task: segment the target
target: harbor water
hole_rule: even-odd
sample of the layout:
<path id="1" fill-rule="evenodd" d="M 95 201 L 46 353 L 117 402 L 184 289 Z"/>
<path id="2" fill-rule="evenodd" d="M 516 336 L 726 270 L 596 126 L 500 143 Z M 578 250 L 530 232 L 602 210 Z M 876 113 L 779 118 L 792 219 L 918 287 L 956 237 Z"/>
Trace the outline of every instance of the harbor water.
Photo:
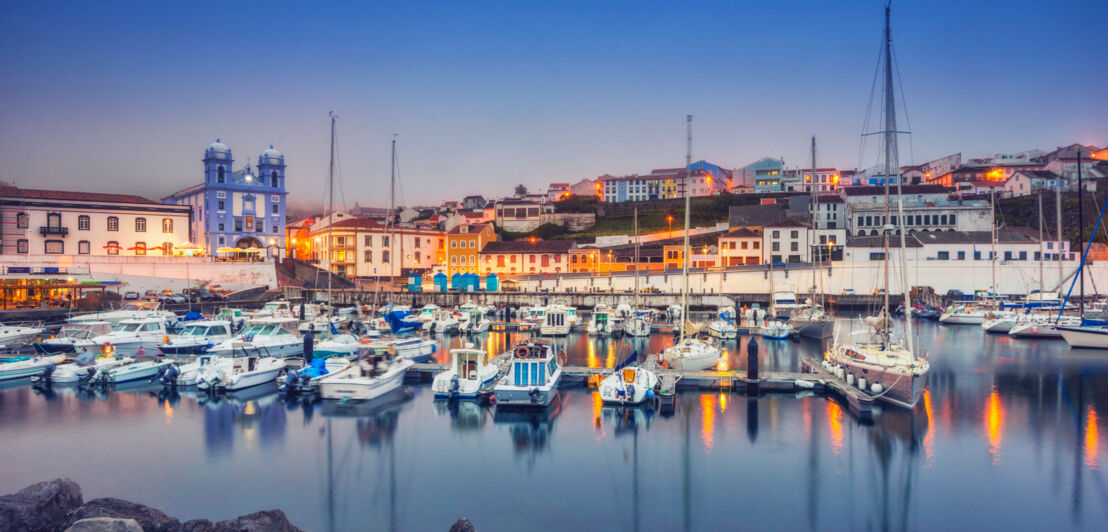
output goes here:
<path id="1" fill-rule="evenodd" d="M 566 388 L 551 409 L 538 413 L 499 411 L 496 407 L 434 401 L 428 384 L 408 384 L 404 392 L 367 404 L 312 403 L 280 398 L 273 387 L 261 387 L 214 399 L 193 392 L 167 393 L 152 384 L 95 393 L 62 386 L 40 391 L 23 382 L 0 387 L 0 493 L 10 493 L 35 482 L 67 475 L 83 486 L 85 499 L 110 495 L 150 505 L 182 520 L 195 518 L 224 519 L 263 509 L 281 508 L 297 526 L 311 530 L 446 530 L 458 517 L 467 516 L 481 532 L 517 530 L 765 530 L 1108 529 L 1108 445 L 1098 434 L 1108 431 L 1108 353 L 1072 350 L 1061 340 L 1021 340 L 983 333 L 978 326 L 944 326 L 924 321 L 919 328 L 919 347 L 932 361 L 926 392 L 914 412 L 886 406 L 875 412 L 872 422 L 860 422 L 838 401 L 809 392 L 750 397 L 725 390 L 680 391 L 673 412 L 603 406 L 592 387 Z M 656 352 L 672 339 L 667 333 L 644 339 L 595 340 L 582 334 L 555 341 L 565 347 L 571 364 L 612 367 L 630 352 Z M 822 348 L 817 341 L 758 341 L 761 371 L 799 371 L 801 357 L 819 357 Z M 745 370 L 747 336 L 728 342 L 727 367 Z M 504 351 L 523 334 L 494 332 L 479 337 L 491 352 Z M 435 357 L 440 361 L 464 340 L 447 337 Z"/>

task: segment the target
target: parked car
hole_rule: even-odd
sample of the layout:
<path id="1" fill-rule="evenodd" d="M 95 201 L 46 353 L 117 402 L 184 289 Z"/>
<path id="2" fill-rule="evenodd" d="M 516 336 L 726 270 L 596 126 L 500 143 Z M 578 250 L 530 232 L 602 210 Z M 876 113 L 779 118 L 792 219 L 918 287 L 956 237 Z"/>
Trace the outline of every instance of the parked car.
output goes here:
<path id="1" fill-rule="evenodd" d="M 167 302 L 181 304 L 190 302 L 185 296 L 178 294 L 173 294 L 163 299 Z"/>
<path id="2" fill-rule="evenodd" d="M 144 298 L 151 301 L 155 301 L 160 299 L 159 294 L 156 290 L 147 290 L 144 294 Z"/>
<path id="3" fill-rule="evenodd" d="M 211 292 L 220 294 L 222 295 L 225 291 L 224 286 L 223 288 L 221 284 L 215 283 L 208 285 L 207 289 Z"/>
<path id="4" fill-rule="evenodd" d="M 139 295 L 137 291 L 126 291 L 123 296 L 124 301 L 125 300 L 135 300 L 139 299 Z"/>
<path id="5" fill-rule="evenodd" d="M 226 299 L 223 295 L 201 288 L 190 288 L 182 291 L 183 296 L 192 301 L 222 301 Z"/>

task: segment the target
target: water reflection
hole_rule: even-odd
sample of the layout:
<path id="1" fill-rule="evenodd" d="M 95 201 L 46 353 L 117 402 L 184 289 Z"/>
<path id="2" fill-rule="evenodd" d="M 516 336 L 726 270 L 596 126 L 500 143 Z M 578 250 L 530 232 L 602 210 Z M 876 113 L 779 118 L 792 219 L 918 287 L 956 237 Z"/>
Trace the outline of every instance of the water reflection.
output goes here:
<path id="1" fill-rule="evenodd" d="M 509 408 L 499 407 L 495 409 L 493 420 L 495 425 L 507 428 L 510 436 L 515 457 L 525 457 L 530 471 L 533 469 L 537 456 L 548 449 L 551 440 L 554 422 L 561 413 L 566 400 L 564 392 L 560 391 L 550 405 L 544 408 Z"/>
<path id="2" fill-rule="evenodd" d="M 1000 463 L 1000 458 L 1002 438 L 1003 418 L 1004 414 L 999 393 L 994 389 L 988 399 L 985 410 L 984 420 L 989 446 L 989 452 L 993 457 L 992 464 L 996 465 Z"/>

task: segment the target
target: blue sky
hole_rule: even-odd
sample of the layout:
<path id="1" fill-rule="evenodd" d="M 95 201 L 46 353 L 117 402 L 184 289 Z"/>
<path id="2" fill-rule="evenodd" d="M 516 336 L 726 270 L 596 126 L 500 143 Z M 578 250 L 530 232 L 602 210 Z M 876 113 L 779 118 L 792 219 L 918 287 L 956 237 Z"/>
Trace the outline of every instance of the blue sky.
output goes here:
<path id="1" fill-rule="evenodd" d="M 859 139 L 881 40 L 882 2 L 351 2 L 114 2 L 4 2 L 0 14 L 0 179 L 29 187 L 131 192 L 157 197 L 200 181 L 202 149 L 219 137 L 235 151 L 236 167 L 273 144 L 287 155 L 289 191 L 294 203 L 321 203 L 325 196 L 329 109 L 338 113 L 342 189 L 336 203 L 387 203 L 389 140 L 398 132 L 403 198 L 407 203 L 432 203 L 469 194 L 502 195 L 521 182 L 535 190 L 553 182 L 679 166 L 684 158 L 684 114 L 695 114 L 693 157 L 736 168 L 764 156 L 782 156 L 789 165 L 804 164 L 810 135 L 819 137 L 820 164 L 848 168 L 874 164 L 875 154 L 859 158 Z M 1108 145 L 1108 35 L 1103 26 L 1108 7 L 1104 2 L 968 2 L 939 0 L 894 3 L 893 32 L 913 136 L 903 143 L 901 162 L 920 162 L 959 151 L 968 157 L 1081 142 Z"/>

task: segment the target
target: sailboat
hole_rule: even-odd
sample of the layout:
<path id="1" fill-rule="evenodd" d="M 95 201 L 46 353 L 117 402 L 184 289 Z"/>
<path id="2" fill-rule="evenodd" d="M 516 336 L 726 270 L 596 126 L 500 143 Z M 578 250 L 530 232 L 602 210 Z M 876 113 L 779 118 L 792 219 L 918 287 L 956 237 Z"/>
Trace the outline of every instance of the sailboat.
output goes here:
<path id="1" fill-rule="evenodd" d="M 811 288 L 809 300 L 806 305 L 796 310 L 789 318 L 790 323 L 799 335 L 820 340 L 830 337 L 834 330 L 834 319 L 827 311 L 823 304 L 822 294 L 817 294 L 817 289 L 820 270 L 818 252 L 822 250 L 818 244 L 820 228 L 818 204 L 818 187 L 815 183 L 816 165 L 816 141 L 814 135 L 811 142 L 812 183 L 812 229 L 809 233 L 810 237 L 810 251 L 813 255 L 812 260 L 813 284 Z"/>
<path id="2" fill-rule="evenodd" d="M 714 367 L 720 359 L 721 349 L 709 342 L 698 338 L 699 327 L 694 327 L 689 319 L 688 304 L 688 291 L 689 287 L 688 270 L 690 254 L 689 233 L 691 201 L 690 197 L 691 181 L 690 176 L 686 173 L 685 200 L 685 232 L 683 248 L 683 267 L 682 276 L 683 280 L 680 334 L 678 342 L 662 351 L 660 359 L 674 369 L 687 370 L 704 370 Z M 687 123 L 687 140 L 686 171 L 691 166 L 692 122 L 692 114 L 686 117 Z"/>
<path id="3" fill-rule="evenodd" d="M 631 314 L 629 318 L 624 322 L 624 331 L 628 336 L 637 337 L 646 337 L 650 335 L 651 329 L 650 318 L 639 309 L 639 250 L 638 211 L 637 206 L 634 211 L 634 222 L 635 242 L 634 246 L 635 254 L 635 266 L 634 289 Z"/>
<path id="4" fill-rule="evenodd" d="M 996 202 L 995 191 L 992 191 L 991 204 L 991 215 L 992 219 L 991 230 L 991 253 L 992 257 L 991 264 L 991 284 L 990 291 L 993 308 L 985 313 L 981 326 L 984 331 L 990 333 L 1008 333 L 1014 325 L 1016 316 L 1014 312 L 1006 310 L 1001 310 L 996 287 L 997 235 L 997 228 L 995 212 L 995 206 Z M 1040 228 L 1040 240 L 1041 238 L 1041 226 Z"/>
<path id="5" fill-rule="evenodd" d="M 825 366 L 840 368 L 861 388 L 874 394 L 876 398 L 898 406 L 913 408 L 921 397 L 926 375 L 929 370 L 929 361 L 914 356 L 912 344 L 912 322 L 910 298 L 905 262 L 905 231 L 900 231 L 900 264 L 904 301 L 906 334 L 900 340 L 892 337 L 892 322 L 889 303 L 889 266 L 890 234 L 895 228 L 888 223 L 884 228 L 884 305 L 879 315 L 865 319 L 873 331 L 860 331 L 865 337 L 852 336 L 845 343 L 835 343 L 826 354 Z M 903 221 L 903 200 L 896 153 L 897 131 L 896 127 L 891 62 L 890 6 L 885 7 L 885 46 L 884 50 L 885 98 L 884 158 L 885 170 L 886 220 L 891 220 L 889 210 L 890 180 L 893 172 L 897 172 L 897 221 Z"/>
<path id="6" fill-rule="evenodd" d="M 1091 238 L 1083 253 L 1081 262 L 1078 269 L 1078 274 L 1071 285 L 1057 317 L 1060 321 L 1075 283 L 1080 285 L 1080 300 L 1078 304 L 1080 324 L 1076 325 L 1056 325 L 1056 328 L 1071 347 L 1084 348 L 1108 349 L 1108 321 L 1088 320 L 1084 317 L 1085 300 L 1084 287 L 1084 268 L 1093 240 Z M 1081 155 L 1078 151 L 1077 169 L 1079 217 L 1079 242 L 1084 242 L 1083 201 L 1082 196 L 1084 192 L 1082 182 Z M 1096 224 L 1093 229 L 1093 236 L 1100 227 L 1105 210 L 1108 209 L 1108 198 L 1100 211 Z"/>
<path id="7" fill-rule="evenodd" d="M 1055 320 L 1052 313 L 1038 312 L 1029 312 L 1019 316 L 1008 334 L 1014 337 L 1029 337 L 1051 339 L 1062 339 L 1062 333 L 1057 329 L 1056 325 L 1071 326 L 1080 325 L 1080 318 L 1068 316 L 1062 316 L 1059 320 Z M 1036 305 L 1040 308 L 1058 300 L 1057 292 L 1044 292 L 1044 272 L 1045 250 L 1043 250 L 1043 220 L 1042 195 L 1040 191 L 1039 200 L 1039 208 L 1040 244 L 1039 258 L 1040 280 L 1038 292 L 1032 293 L 1028 295 L 1025 302 L 1027 306 Z M 1057 228 L 1057 239 L 1061 243 L 1061 187 L 1056 187 L 1056 204 Z M 1058 260 L 1059 273 L 1059 281 L 1062 277 L 1062 261 Z"/>

